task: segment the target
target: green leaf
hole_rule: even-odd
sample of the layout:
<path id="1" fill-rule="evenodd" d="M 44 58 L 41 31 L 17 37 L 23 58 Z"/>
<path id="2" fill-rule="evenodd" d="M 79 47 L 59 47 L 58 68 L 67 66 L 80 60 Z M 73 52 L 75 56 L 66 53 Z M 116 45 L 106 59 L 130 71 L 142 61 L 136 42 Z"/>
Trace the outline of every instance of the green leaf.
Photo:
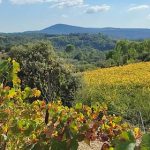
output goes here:
<path id="1" fill-rule="evenodd" d="M 72 140 L 71 139 L 70 150 L 77 150 L 79 145 L 77 140 L 78 139 L 74 138 Z"/>
<path id="2" fill-rule="evenodd" d="M 134 143 L 135 141 L 135 139 L 133 133 L 131 131 L 127 132 L 126 131 L 122 132 L 122 134 L 120 135 L 120 139 L 121 139 Z"/>
<path id="3" fill-rule="evenodd" d="M 82 109 L 82 103 L 78 103 L 75 105 L 75 109 L 80 110 Z"/>
<path id="4" fill-rule="evenodd" d="M 8 138 L 7 137 L 5 134 L 1 134 L 2 137 L 4 141 L 7 141 Z"/>
<path id="5" fill-rule="evenodd" d="M 144 136 L 143 134 L 141 145 L 140 143 L 141 150 L 150 150 L 150 134 L 146 134 Z"/>
<path id="6" fill-rule="evenodd" d="M 119 142 L 115 148 L 115 150 L 134 150 L 136 145 L 135 143 L 125 142 L 120 142 L 120 144 Z"/>
<path id="7" fill-rule="evenodd" d="M 26 87 L 24 90 L 23 97 L 24 99 L 29 97 L 31 94 L 31 88 L 30 87 Z"/>
<path id="8" fill-rule="evenodd" d="M 63 141 L 60 141 L 52 140 L 51 145 L 51 150 L 67 150 L 67 142 Z"/>
<path id="9" fill-rule="evenodd" d="M 117 139 L 112 142 L 115 147 L 115 150 L 134 150 L 136 145 L 136 142 L 133 134 L 130 130 L 130 132 L 122 132 L 122 134 L 117 138 L 119 139 Z"/>
<path id="10" fill-rule="evenodd" d="M 16 94 L 16 92 L 14 88 L 12 88 L 9 92 L 9 93 L 8 97 L 11 98 L 13 98 Z"/>
<path id="11" fill-rule="evenodd" d="M 27 136 L 28 136 L 34 131 L 35 127 L 34 125 L 30 124 L 30 125 L 26 131 L 23 133 Z"/>

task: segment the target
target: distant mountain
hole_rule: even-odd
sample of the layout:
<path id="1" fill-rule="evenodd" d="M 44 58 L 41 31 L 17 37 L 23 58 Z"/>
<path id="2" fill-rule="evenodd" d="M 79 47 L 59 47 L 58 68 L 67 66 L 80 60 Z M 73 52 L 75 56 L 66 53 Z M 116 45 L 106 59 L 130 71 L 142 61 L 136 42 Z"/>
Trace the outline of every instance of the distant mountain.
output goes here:
<path id="1" fill-rule="evenodd" d="M 42 30 L 38 31 L 39 33 L 50 34 L 59 34 L 57 35 L 63 34 L 80 33 L 90 33 L 88 34 L 103 33 L 105 35 L 115 38 L 120 39 L 146 39 L 150 38 L 150 29 L 134 28 L 87 28 L 75 26 L 63 24 L 57 24 L 52 26 L 51 26 Z"/>

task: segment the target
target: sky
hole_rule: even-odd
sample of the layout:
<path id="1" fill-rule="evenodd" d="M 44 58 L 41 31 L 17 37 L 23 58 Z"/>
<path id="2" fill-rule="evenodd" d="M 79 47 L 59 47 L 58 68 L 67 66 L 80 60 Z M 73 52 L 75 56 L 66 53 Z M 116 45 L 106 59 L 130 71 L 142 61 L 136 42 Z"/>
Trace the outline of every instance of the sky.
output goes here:
<path id="1" fill-rule="evenodd" d="M 0 32 L 17 32 L 28 31 L 39 30 L 50 26 L 56 24 L 60 23 L 79 26 L 86 27 L 106 27 L 129 28 L 150 28 L 150 0 L 0 0 Z"/>

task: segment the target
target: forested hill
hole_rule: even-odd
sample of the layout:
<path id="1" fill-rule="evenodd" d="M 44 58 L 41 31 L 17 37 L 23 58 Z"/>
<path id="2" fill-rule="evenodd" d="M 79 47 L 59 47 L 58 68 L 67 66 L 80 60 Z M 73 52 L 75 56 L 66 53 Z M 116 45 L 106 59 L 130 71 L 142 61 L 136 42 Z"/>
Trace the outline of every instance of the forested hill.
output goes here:
<path id="1" fill-rule="evenodd" d="M 114 38 L 121 39 L 135 39 L 133 40 L 142 39 L 146 39 L 150 38 L 150 29 L 131 28 L 86 28 L 82 27 L 74 26 L 63 24 L 58 24 L 51 26 L 42 30 L 38 31 L 37 32 L 49 34 L 62 34 L 79 33 L 91 33 L 89 34 L 101 33 L 105 35 L 110 36 Z"/>
<path id="2" fill-rule="evenodd" d="M 101 34 L 71 34 L 67 35 L 63 35 L 52 37 L 51 35 L 50 38 L 47 34 L 48 37 L 47 37 L 52 43 L 55 48 L 60 49 L 65 49 L 66 47 L 66 45 L 71 44 L 75 46 L 75 48 L 80 49 L 89 50 L 94 49 L 102 51 L 111 50 L 115 47 L 116 42 L 117 41 L 112 39 L 107 36 L 105 36 Z"/>
<path id="3" fill-rule="evenodd" d="M 0 34 L 0 49 L 8 49 L 13 45 L 25 44 L 25 43 L 33 41 L 31 42 L 33 42 L 37 40 L 47 40 L 51 41 L 54 48 L 60 51 L 65 49 L 68 44 L 70 44 L 74 45 L 76 49 L 84 49 L 89 50 L 94 49 L 103 51 L 107 50 L 111 50 L 115 47 L 116 41 L 108 37 L 101 34 L 78 34 L 60 35 L 53 35 L 34 33 L 21 33 L 17 34 Z"/>
<path id="4" fill-rule="evenodd" d="M 57 25 L 50 26 L 46 28 L 40 30 L 34 31 L 29 31 L 17 33 L 12 33 L 11 35 L 30 35 L 38 37 L 36 36 L 39 35 L 47 35 L 51 36 L 56 35 L 61 35 L 78 34 L 98 34 L 100 33 L 106 36 L 108 36 L 112 38 L 117 40 L 120 39 L 135 40 L 139 40 L 150 39 L 150 29 L 142 28 L 114 28 L 110 27 L 100 28 L 90 28 L 74 26 L 70 25 L 62 24 L 55 24 Z M 2 34 L 6 34 L 4 33 L 0 33 L 0 35 Z"/>

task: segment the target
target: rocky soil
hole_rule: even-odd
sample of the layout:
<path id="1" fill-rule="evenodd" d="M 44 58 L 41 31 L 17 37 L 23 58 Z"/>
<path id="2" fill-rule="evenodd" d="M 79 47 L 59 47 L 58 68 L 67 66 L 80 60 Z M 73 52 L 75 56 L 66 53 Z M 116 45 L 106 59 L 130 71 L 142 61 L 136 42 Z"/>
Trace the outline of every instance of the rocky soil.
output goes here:
<path id="1" fill-rule="evenodd" d="M 102 146 L 102 143 L 98 141 L 94 141 L 96 142 L 91 142 L 91 145 L 90 146 L 84 142 L 80 142 L 79 145 L 79 146 L 78 150 L 100 150 Z"/>

